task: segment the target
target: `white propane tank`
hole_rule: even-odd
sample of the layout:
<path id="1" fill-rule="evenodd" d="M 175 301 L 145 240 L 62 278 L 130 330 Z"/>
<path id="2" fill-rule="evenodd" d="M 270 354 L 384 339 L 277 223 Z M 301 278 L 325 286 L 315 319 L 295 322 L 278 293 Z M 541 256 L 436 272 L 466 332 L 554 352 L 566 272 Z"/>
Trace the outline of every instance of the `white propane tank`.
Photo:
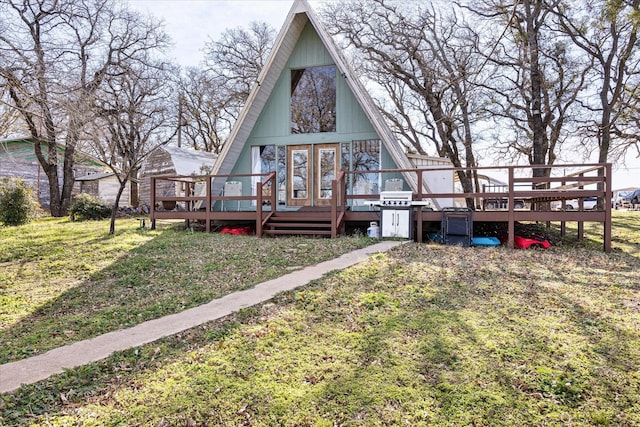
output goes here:
<path id="1" fill-rule="evenodd" d="M 378 225 L 377 222 L 373 221 L 369 223 L 371 224 L 370 225 L 367 230 L 367 236 L 373 238 L 379 238 L 380 236 L 380 230 Z"/>

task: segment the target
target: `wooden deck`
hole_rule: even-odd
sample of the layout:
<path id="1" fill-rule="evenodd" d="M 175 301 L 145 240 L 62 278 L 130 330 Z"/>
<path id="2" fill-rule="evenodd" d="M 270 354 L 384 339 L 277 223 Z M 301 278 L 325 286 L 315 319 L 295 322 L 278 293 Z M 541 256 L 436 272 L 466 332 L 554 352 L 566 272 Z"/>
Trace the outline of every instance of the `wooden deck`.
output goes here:
<path id="1" fill-rule="evenodd" d="M 341 171 L 332 184 L 330 205 L 321 207 L 290 208 L 277 199 L 277 192 L 271 191 L 275 186 L 276 174 L 249 175 L 157 176 L 151 178 L 151 225 L 154 229 L 157 220 L 176 219 L 200 223 L 207 232 L 222 224 L 252 224 L 258 237 L 280 235 L 314 235 L 334 237 L 344 234 L 346 229 L 358 226 L 365 229 L 370 221 L 381 221 L 379 208 L 363 206 L 362 201 L 379 199 L 379 194 L 352 195 L 349 186 L 357 172 Z M 438 207 L 440 200 L 454 200 L 463 207 L 465 199 L 473 199 L 477 208 L 473 212 L 473 222 L 506 223 L 509 248 L 514 246 L 515 224 L 519 222 L 559 222 L 563 233 L 567 222 L 578 222 L 578 237 L 583 238 L 584 222 L 598 222 L 603 224 L 603 251 L 611 251 L 611 207 L 612 201 L 611 164 L 544 166 L 552 171 L 549 177 L 533 177 L 533 167 L 489 167 L 477 168 L 478 173 L 486 174 L 499 169 L 506 177 L 506 184 L 484 188 L 482 192 L 466 193 L 453 191 L 449 193 L 428 193 L 429 173 L 448 171 L 455 174 L 459 169 L 445 168 L 367 171 L 367 174 L 401 174 L 416 183 L 421 183 L 414 192 L 414 201 L 432 202 Z M 442 221 L 442 210 L 413 206 L 411 210 L 414 240 L 422 243 L 427 226 Z M 254 180 L 254 190 L 231 196 L 222 194 L 222 186 L 227 180 Z M 592 210 L 581 209 L 584 199 L 596 197 L 599 208 Z M 569 200 L 577 200 L 579 209 L 569 211 L 561 207 Z M 487 200 L 499 200 L 503 209 L 488 209 L 487 205 L 495 207 L 495 203 L 486 204 Z M 553 174 L 566 169 L 574 172 L 561 175 Z M 174 194 L 167 195 L 167 188 L 175 189 Z"/>

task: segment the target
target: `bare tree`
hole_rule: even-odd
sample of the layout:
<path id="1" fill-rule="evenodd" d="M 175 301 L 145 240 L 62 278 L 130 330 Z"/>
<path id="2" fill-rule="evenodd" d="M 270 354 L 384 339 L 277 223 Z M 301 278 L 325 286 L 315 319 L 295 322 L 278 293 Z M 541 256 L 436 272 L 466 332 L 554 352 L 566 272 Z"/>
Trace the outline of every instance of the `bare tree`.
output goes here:
<path id="1" fill-rule="evenodd" d="M 90 141 L 89 147 L 95 156 L 106 163 L 116 175 L 120 184 L 112 211 L 110 229 L 110 234 L 115 233 L 115 221 L 121 196 L 129 182 L 132 198 L 137 205 L 137 183 L 135 182 L 143 160 L 157 147 L 167 143 L 177 133 L 177 126 L 175 110 L 167 100 L 175 96 L 175 87 L 166 84 L 178 72 L 172 65 L 147 59 L 129 67 L 119 74 L 107 77 L 101 88 L 96 94 L 96 109 L 97 115 Z"/>
<path id="2" fill-rule="evenodd" d="M 193 148 L 216 153 L 220 152 L 252 88 L 257 82 L 258 76 L 264 65 L 275 39 L 275 30 L 266 23 L 253 22 L 248 29 L 240 28 L 228 29 L 223 32 L 218 40 L 211 40 L 205 46 L 205 68 L 188 68 L 179 82 L 180 88 L 179 100 L 181 121 L 180 126 L 180 140 L 184 136 Z"/>
<path id="3" fill-rule="evenodd" d="M 223 32 L 219 40 L 207 43 L 205 49 L 205 62 L 209 71 L 215 76 L 217 82 L 225 87 L 229 98 L 228 109 L 233 105 L 239 110 L 243 106 L 265 63 L 275 40 L 276 31 L 271 26 L 264 22 L 252 22 L 248 29 L 240 28 L 228 29 Z M 237 117 L 237 113 L 233 115 Z"/>
<path id="4" fill-rule="evenodd" d="M 493 78 L 484 86 L 491 94 L 491 101 L 487 106 L 488 112 L 494 119 L 500 132 L 496 140 L 496 150 L 509 158 L 524 156 L 531 165 L 551 165 L 555 163 L 562 144 L 570 134 L 571 124 L 575 123 L 575 108 L 578 97 L 585 85 L 587 73 L 592 63 L 581 58 L 572 51 L 570 40 L 560 34 L 553 13 L 559 4 L 559 0 L 525 0 L 519 1 L 483 0 L 468 8 L 494 28 L 504 28 L 499 32 L 483 30 L 488 36 L 487 47 L 483 48 Z M 548 176 L 551 170 L 547 168 L 533 169 L 534 176 Z"/>
<path id="5" fill-rule="evenodd" d="M 598 162 L 605 162 L 622 157 L 630 147 L 638 148 L 640 127 L 638 121 L 640 110 L 640 53 L 638 49 L 638 32 L 640 24 L 640 0 L 607 1 L 603 0 L 581 0 L 577 8 L 575 2 L 558 9 L 558 15 L 562 29 L 589 60 L 594 62 L 593 75 L 594 87 L 582 97 L 589 119 L 585 129 L 587 138 L 596 138 L 598 145 Z"/>
<path id="6" fill-rule="evenodd" d="M 120 73 L 124 64 L 134 60 L 139 53 L 165 44 L 166 40 L 160 31 L 147 31 L 152 27 L 140 16 L 129 13 L 112 0 L 5 0 L 0 3 L 0 75 L 0 84 L 8 90 L 12 106 L 22 117 L 34 142 L 36 155 L 48 179 L 51 203 L 50 208 L 52 216 L 63 216 L 67 213 L 74 181 L 73 165 L 75 152 L 86 124 L 90 121 L 94 96 L 106 77 Z M 64 160 L 60 171 L 57 152 L 59 146 L 64 147 Z"/>
<path id="7" fill-rule="evenodd" d="M 225 30 L 217 41 L 213 39 L 205 45 L 205 68 L 188 68 L 179 81 L 180 90 L 179 101 L 181 121 L 180 126 L 180 141 L 184 135 L 192 148 L 216 153 L 220 152 L 252 88 L 256 84 L 258 76 L 264 65 L 275 39 L 275 30 L 266 23 L 252 22 L 249 29 L 239 28 Z"/>
<path id="8" fill-rule="evenodd" d="M 479 120 L 477 86 L 474 81 L 479 78 L 481 67 L 477 54 L 477 37 L 460 23 L 455 7 L 449 15 L 441 15 L 430 5 L 379 0 L 369 1 L 355 0 L 350 2 L 330 3 L 323 13 L 325 19 L 334 35 L 339 35 L 356 50 L 356 55 L 360 56 L 359 67 L 367 77 L 383 89 L 388 102 L 377 102 L 400 138 L 417 152 L 425 153 L 426 144 L 433 144 L 439 156 L 448 157 L 456 167 L 477 167 L 473 146 L 473 126 Z M 464 192 L 473 192 L 475 179 L 472 172 L 462 170 L 458 173 Z M 474 199 L 467 199 L 467 204 L 473 208 Z"/>
<path id="9" fill-rule="evenodd" d="M 20 136 L 24 136 L 24 131 L 22 131 L 22 122 L 20 122 L 20 116 L 18 111 L 11 106 L 8 91 L 6 87 L 0 86 L 0 140 L 7 136 L 15 134 L 19 134 Z"/>
<path id="10" fill-rule="evenodd" d="M 236 119 L 237 109 L 221 77 L 214 76 L 208 71 L 197 68 L 189 68 L 180 80 L 180 92 L 179 99 L 181 111 L 181 128 L 182 134 L 194 149 L 210 152 L 219 153 Z"/>

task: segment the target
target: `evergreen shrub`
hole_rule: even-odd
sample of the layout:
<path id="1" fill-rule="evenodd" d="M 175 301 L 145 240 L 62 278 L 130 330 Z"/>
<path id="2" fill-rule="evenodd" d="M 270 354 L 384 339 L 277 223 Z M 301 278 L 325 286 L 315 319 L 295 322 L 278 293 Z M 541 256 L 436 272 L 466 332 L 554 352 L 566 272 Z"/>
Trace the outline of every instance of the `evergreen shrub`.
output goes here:
<path id="1" fill-rule="evenodd" d="M 25 181 L 19 178 L 2 178 L 0 181 L 0 221 L 3 225 L 10 226 L 15 226 L 25 224 L 32 220 L 35 216 L 36 210 L 36 203 L 33 190 Z"/>
<path id="2" fill-rule="evenodd" d="M 107 205 L 100 199 L 92 195 L 83 193 L 74 197 L 71 203 L 69 211 L 71 221 L 97 220 L 109 218 L 111 214 L 111 207 Z"/>

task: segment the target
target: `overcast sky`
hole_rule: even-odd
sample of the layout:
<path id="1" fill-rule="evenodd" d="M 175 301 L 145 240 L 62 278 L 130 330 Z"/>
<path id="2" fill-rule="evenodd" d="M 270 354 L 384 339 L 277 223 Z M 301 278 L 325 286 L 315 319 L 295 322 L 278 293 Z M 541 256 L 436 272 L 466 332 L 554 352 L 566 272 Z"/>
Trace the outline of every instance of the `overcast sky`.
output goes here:
<path id="1" fill-rule="evenodd" d="M 222 31 L 228 28 L 247 27 L 253 21 L 261 21 L 269 23 L 275 30 L 279 31 L 294 0 L 141 0 L 129 0 L 130 8 L 146 13 L 150 13 L 164 20 L 166 30 L 173 40 L 174 46 L 171 56 L 182 66 L 196 66 L 203 58 L 202 48 L 210 38 L 217 39 Z"/>
<path id="2" fill-rule="evenodd" d="M 226 28 L 247 27 L 252 21 L 267 22 L 278 32 L 281 28 L 294 0 L 128 0 L 131 8 L 146 13 L 150 13 L 164 20 L 166 30 L 173 40 L 174 46 L 171 55 L 181 66 L 197 66 L 203 58 L 202 50 L 206 42 L 211 38 L 215 40 Z M 621 165 L 614 165 L 614 177 L 613 188 L 640 187 L 640 160 L 632 153 L 627 156 L 628 168 Z M 310 5 L 317 10 L 325 0 L 311 0 Z M 564 158 L 571 157 L 566 152 Z"/>

